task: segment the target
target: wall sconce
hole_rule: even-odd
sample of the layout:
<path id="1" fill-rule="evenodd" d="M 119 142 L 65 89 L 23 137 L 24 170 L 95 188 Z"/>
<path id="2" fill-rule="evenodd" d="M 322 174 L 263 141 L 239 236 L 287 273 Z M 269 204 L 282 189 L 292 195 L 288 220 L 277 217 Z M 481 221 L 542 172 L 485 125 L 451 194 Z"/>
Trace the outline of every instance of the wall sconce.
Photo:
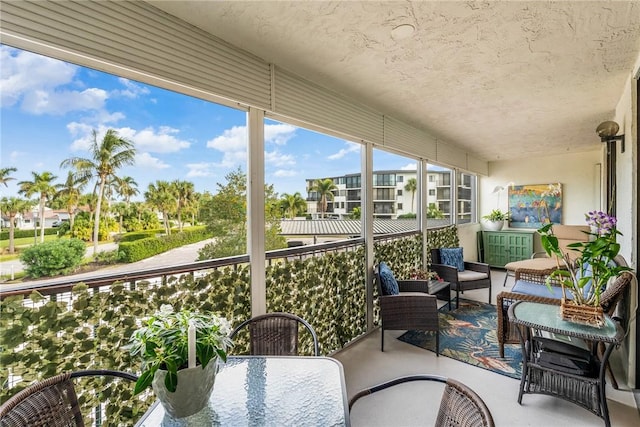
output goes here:
<path id="1" fill-rule="evenodd" d="M 619 130 L 619 126 L 616 122 L 612 121 L 604 121 L 596 128 L 596 132 L 601 139 L 601 142 L 611 142 L 617 140 L 621 140 L 621 152 L 625 152 L 625 138 L 624 134 L 620 135 L 616 135 Z"/>

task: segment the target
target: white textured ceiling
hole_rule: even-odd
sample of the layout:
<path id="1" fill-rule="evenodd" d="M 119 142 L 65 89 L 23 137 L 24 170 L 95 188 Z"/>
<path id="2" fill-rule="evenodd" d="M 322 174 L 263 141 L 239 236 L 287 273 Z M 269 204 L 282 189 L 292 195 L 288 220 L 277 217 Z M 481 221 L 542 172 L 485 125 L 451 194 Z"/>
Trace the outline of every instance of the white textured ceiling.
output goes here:
<path id="1" fill-rule="evenodd" d="M 614 110 L 640 53 L 640 1 L 491 2 L 415 1 L 380 2 L 376 1 L 148 1 L 153 5 L 267 61 L 392 116 L 421 128 L 442 140 L 451 142 L 486 160 L 511 159 L 596 149 L 600 143 L 594 129 L 602 121 L 612 119 Z M 393 40 L 391 30 L 401 24 L 412 24 L 416 30 L 408 39 Z"/>

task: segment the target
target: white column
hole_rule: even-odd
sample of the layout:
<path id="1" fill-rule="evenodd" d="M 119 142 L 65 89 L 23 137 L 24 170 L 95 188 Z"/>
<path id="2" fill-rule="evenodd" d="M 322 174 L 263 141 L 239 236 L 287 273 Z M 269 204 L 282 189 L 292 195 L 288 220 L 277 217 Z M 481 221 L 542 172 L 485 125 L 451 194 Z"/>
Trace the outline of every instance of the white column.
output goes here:
<path id="1" fill-rule="evenodd" d="M 361 214 L 362 234 L 365 239 L 366 284 L 367 325 L 367 330 L 373 329 L 373 309 L 374 305 L 373 296 L 373 269 L 374 253 L 373 230 L 373 144 L 367 143 L 362 146 L 361 153 Z"/>
<path id="2" fill-rule="evenodd" d="M 264 175 L 264 111 L 250 107 L 248 114 L 248 160 L 247 183 L 247 249 L 250 259 L 251 285 L 251 307 L 252 317 L 257 315 L 266 313 L 266 286 L 265 271 L 266 267 L 265 256 L 265 199 L 264 188 L 265 184 Z"/>

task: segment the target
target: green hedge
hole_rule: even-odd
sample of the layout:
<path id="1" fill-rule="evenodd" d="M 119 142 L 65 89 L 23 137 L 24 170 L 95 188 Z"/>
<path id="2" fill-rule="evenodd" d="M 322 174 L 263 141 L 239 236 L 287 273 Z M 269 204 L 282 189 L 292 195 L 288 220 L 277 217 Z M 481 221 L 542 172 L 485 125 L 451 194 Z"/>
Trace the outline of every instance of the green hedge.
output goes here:
<path id="1" fill-rule="evenodd" d="M 120 243 L 126 242 L 130 242 L 153 237 L 164 234 L 164 229 L 154 229 L 150 230 L 146 230 L 126 233 L 122 235 L 117 237 L 117 241 Z"/>
<path id="2" fill-rule="evenodd" d="M 119 242 L 118 257 L 120 261 L 129 263 L 139 261 L 181 246 L 201 241 L 213 237 L 212 233 L 204 226 L 198 227 L 191 227 L 182 231 L 166 236 L 141 238 L 140 240 Z"/>
<path id="3" fill-rule="evenodd" d="M 27 230 L 23 229 L 14 229 L 14 239 L 21 238 L 25 238 L 34 237 L 34 230 L 32 229 Z M 45 228 L 44 233 L 46 235 L 56 235 L 59 229 L 55 228 Z M 9 240 L 9 230 L 0 232 L 0 240 Z M 36 230 L 37 236 L 40 236 L 40 229 L 39 226 Z"/>

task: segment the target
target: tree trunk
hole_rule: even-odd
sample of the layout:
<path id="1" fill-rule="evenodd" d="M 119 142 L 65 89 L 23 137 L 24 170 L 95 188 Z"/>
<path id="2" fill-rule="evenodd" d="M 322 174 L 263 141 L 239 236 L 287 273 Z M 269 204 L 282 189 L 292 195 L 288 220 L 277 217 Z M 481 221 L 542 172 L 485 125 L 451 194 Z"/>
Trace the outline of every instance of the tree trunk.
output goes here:
<path id="1" fill-rule="evenodd" d="M 93 242 L 93 255 L 96 256 L 98 251 L 99 231 L 99 226 L 101 207 L 104 189 L 106 178 L 101 176 L 100 179 L 98 199 L 97 200 L 96 206 L 94 223 Z"/>
<path id="2" fill-rule="evenodd" d="M 14 223 L 16 215 L 9 215 L 10 224 L 9 227 L 9 254 L 13 254 L 15 253 L 15 249 L 14 236 L 15 227 Z"/>
<path id="3" fill-rule="evenodd" d="M 40 243 L 44 243 L 45 217 L 44 219 L 45 206 L 46 196 L 45 198 L 44 193 L 41 197 L 40 204 Z"/>

